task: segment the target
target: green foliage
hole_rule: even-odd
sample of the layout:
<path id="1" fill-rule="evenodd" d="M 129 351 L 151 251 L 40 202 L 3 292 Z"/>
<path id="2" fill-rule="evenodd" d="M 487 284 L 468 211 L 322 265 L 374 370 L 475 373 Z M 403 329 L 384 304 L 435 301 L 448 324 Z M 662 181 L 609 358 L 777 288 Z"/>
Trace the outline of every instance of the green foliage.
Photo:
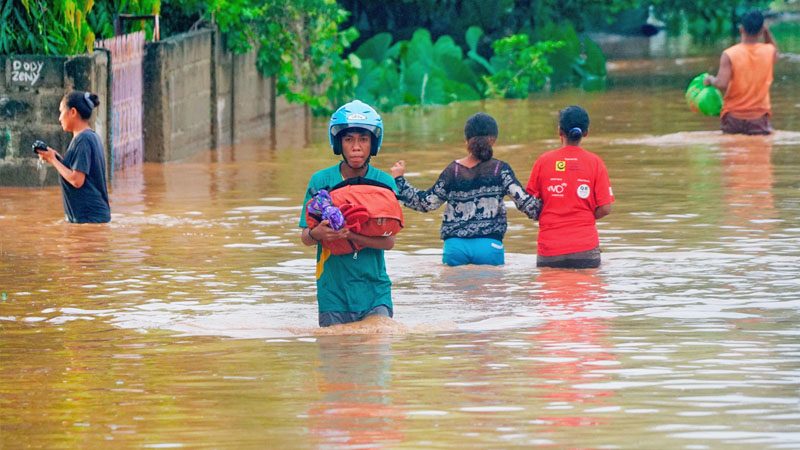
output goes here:
<path id="1" fill-rule="evenodd" d="M 478 64 L 489 73 L 493 73 L 493 68 L 489 62 L 482 56 L 478 53 L 478 46 L 482 36 L 483 36 L 483 30 L 477 26 L 473 26 L 468 29 L 465 36 L 468 49 L 467 55 L 473 62 Z"/>
<path id="2" fill-rule="evenodd" d="M 486 94 L 490 97 L 515 98 L 527 98 L 530 92 L 541 90 L 544 86 L 553 70 L 547 59 L 546 55 L 564 46 L 562 41 L 542 41 L 531 45 L 528 36 L 524 34 L 518 34 L 496 41 L 492 46 L 495 53 L 491 60 L 491 68 L 490 75 L 482 77 L 486 84 Z"/>
<path id="3" fill-rule="evenodd" d="M 651 5 L 657 18 L 665 22 L 671 31 L 680 32 L 687 30 L 696 38 L 709 41 L 732 35 L 737 37 L 735 20 L 746 10 L 797 4 L 797 0 L 606 0 L 436 0 L 411 0 L 389 1 L 361 0 L 338 0 L 341 5 L 354 13 L 346 24 L 358 27 L 364 41 L 379 32 L 388 32 L 398 39 L 409 39 L 415 29 L 424 28 L 430 30 L 434 39 L 442 35 L 454 36 L 458 44 L 465 48 L 469 47 L 468 43 L 460 40 L 471 26 L 478 25 L 486 34 L 481 50 L 485 53 L 491 52 L 489 44 L 511 34 L 529 34 L 536 41 L 545 27 L 570 25 L 581 34 L 590 27 L 603 28 L 622 15 L 647 17 Z M 633 22 L 625 32 L 638 32 L 642 24 Z M 618 32 L 619 28 L 608 31 Z"/>
<path id="4" fill-rule="evenodd" d="M 738 36 L 737 25 L 738 18 L 745 12 L 752 9 L 764 9 L 772 2 L 769 0 L 651 0 L 655 15 L 666 23 L 670 32 L 680 32 L 685 28 L 694 37 L 702 41 L 712 41 L 724 36 L 729 35 L 734 37 Z"/>
<path id="5" fill-rule="evenodd" d="M 204 15 L 213 19 L 225 35 L 227 48 L 236 53 L 244 53 L 256 47 L 258 54 L 257 64 L 264 76 L 275 76 L 277 91 L 291 101 L 308 104 L 315 113 L 328 112 L 349 98 L 356 80 L 358 58 L 344 58 L 343 53 L 359 35 L 354 27 L 340 31 L 339 26 L 347 17 L 349 13 L 338 6 L 334 0 L 212 0 Z"/>
<path id="6" fill-rule="evenodd" d="M 539 0 L 522 7 L 516 13 L 525 15 L 528 20 L 526 25 L 530 26 L 532 32 L 537 32 L 550 24 L 566 25 L 580 31 L 585 31 L 587 25 L 597 18 L 608 20 L 614 15 L 623 11 L 640 7 L 649 3 L 641 0 Z"/>
<path id="7" fill-rule="evenodd" d="M 160 33 L 162 39 L 196 29 L 207 24 L 208 20 L 204 15 L 207 8 L 207 2 L 204 0 L 167 0 L 162 2 L 161 8 L 160 27 Z"/>
<path id="8" fill-rule="evenodd" d="M 473 68 L 464 57 L 462 49 L 448 36 L 443 36 L 434 42 L 427 30 L 421 29 L 415 32 L 410 40 L 397 42 L 393 46 L 391 35 L 384 33 L 376 35 L 362 44 L 355 53 L 360 62 L 360 69 L 358 73 L 358 84 L 355 92 L 357 97 L 386 111 L 401 104 L 443 104 L 461 100 L 476 100 L 481 98 L 482 81 Z"/>
<path id="9" fill-rule="evenodd" d="M 553 69 L 552 75 L 553 87 L 568 86 L 573 86 L 577 85 L 588 91 L 604 89 L 606 79 L 606 59 L 598 45 L 587 37 L 580 37 L 571 25 L 559 25 L 552 23 L 541 28 L 537 35 L 540 40 L 560 42 L 564 43 L 548 55 L 548 60 Z"/>
<path id="10" fill-rule="evenodd" d="M 449 36 L 442 36 L 434 44 L 428 31 L 420 29 L 415 32 L 411 40 L 402 44 L 400 48 L 400 57 L 401 71 L 404 75 L 403 86 L 409 99 L 414 103 L 423 104 L 429 103 L 438 104 L 444 104 L 457 100 L 475 100 L 480 98 L 478 79 L 473 71 L 465 64 L 462 51 Z"/>
<path id="11" fill-rule="evenodd" d="M 155 14 L 160 14 L 161 0 L 96 0 L 93 8 L 91 12 L 88 16 L 88 20 L 99 39 L 107 39 L 114 36 L 114 20 L 117 15 L 122 14 L 150 15 Z M 152 39 L 153 27 L 153 21 L 139 21 L 126 26 L 125 32 L 146 30 L 148 40 Z"/>
<path id="12" fill-rule="evenodd" d="M 94 45 L 95 36 L 86 18 L 93 5 L 93 0 L 65 0 L 57 1 L 35 0 L 5 0 L 0 11 L 0 21 L 4 24 L 0 29 L 0 54 L 26 54 L 69 55 L 80 54 L 91 50 Z"/>
<path id="13" fill-rule="evenodd" d="M 549 58 L 566 46 L 566 42 L 547 40 L 531 43 L 528 35 L 516 34 L 493 42 L 493 56 L 488 60 L 477 51 L 484 32 L 479 27 L 470 27 L 464 35 L 468 48 L 466 55 L 450 36 L 442 36 L 434 42 L 429 31 L 422 29 L 416 30 L 410 40 L 401 40 L 393 44 L 390 33 L 380 33 L 365 41 L 355 52 L 360 64 L 356 93 L 357 97 L 385 111 L 402 104 L 420 105 L 449 103 L 453 101 L 475 100 L 488 97 L 515 98 L 526 98 L 530 92 L 541 90 L 550 82 L 553 71 Z M 566 53 L 572 79 L 579 83 L 592 74 L 605 75 L 605 61 L 595 44 L 586 55 Z M 573 66 L 583 72 L 579 73 L 572 71 Z"/>
<path id="14" fill-rule="evenodd" d="M 462 39 L 470 27 L 477 26 L 487 34 L 481 50 L 487 53 L 491 51 L 490 43 L 513 34 L 532 34 L 548 23 L 569 24 L 582 33 L 592 23 L 607 21 L 617 13 L 645 6 L 650 3 L 640 0 L 493 0 L 411 0 L 389 1 L 361 0 L 339 0 L 340 5 L 353 13 L 346 25 L 357 26 L 365 41 L 380 32 L 388 32 L 398 40 L 410 39 L 416 29 L 422 28 L 430 30 L 434 39 L 444 35 L 451 35 L 463 49 L 470 45 Z"/>
<path id="15" fill-rule="evenodd" d="M 787 53 L 800 53 L 800 23 L 796 22 L 792 23 L 788 22 L 782 22 L 769 27 L 781 51 Z"/>

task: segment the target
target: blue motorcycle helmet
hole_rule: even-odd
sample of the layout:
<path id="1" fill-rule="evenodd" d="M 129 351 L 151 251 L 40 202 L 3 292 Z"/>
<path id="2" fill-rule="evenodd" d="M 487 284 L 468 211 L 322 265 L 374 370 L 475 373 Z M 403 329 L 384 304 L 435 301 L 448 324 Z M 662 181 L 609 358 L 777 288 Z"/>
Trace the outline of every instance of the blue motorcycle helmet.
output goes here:
<path id="1" fill-rule="evenodd" d="M 335 155 L 342 155 L 342 149 L 341 140 L 344 131 L 353 128 L 363 129 L 372 133 L 370 156 L 375 156 L 380 149 L 383 137 L 383 125 L 381 117 L 371 106 L 358 100 L 354 100 L 342 106 L 332 114 L 329 125 L 329 141 Z"/>

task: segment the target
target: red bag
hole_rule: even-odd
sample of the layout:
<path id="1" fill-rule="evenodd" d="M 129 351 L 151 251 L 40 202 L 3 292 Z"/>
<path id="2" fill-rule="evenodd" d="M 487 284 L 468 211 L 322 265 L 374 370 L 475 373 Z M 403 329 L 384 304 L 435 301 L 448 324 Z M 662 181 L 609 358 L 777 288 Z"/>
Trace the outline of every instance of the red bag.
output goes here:
<path id="1" fill-rule="evenodd" d="M 352 232 L 370 237 L 391 236 L 398 234 L 404 225 L 404 221 L 401 206 L 392 188 L 382 183 L 361 177 L 357 177 L 343 181 L 329 190 L 333 204 L 341 210 L 346 222 L 345 226 Z M 333 255 L 350 254 L 358 251 L 362 248 L 356 245 L 349 240 L 340 239 L 333 241 L 322 241 L 323 247 L 329 249 Z M 310 215 L 307 211 L 306 217 L 309 228 L 315 228 L 319 223 L 321 218 Z"/>

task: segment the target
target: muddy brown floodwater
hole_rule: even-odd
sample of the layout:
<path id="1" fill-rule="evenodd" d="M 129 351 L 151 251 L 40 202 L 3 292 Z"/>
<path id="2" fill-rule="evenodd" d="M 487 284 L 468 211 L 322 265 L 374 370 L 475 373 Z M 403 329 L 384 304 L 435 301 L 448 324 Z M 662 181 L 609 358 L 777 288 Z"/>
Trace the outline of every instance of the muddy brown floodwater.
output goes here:
<path id="1" fill-rule="evenodd" d="M 64 224 L 59 189 L 0 189 L 0 396 L 0 448 L 493 448 L 541 446 L 559 448 L 800 448 L 800 180 L 799 62 L 781 60 L 773 89 L 775 135 L 767 137 L 722 137 L 715 119 L 691 114 L 683 101 L 683 87 L 694 74 L 715 67 L 717 57 L 614 63 L 610 90 L 598 93 L 567 91 L 526 100 L 465 103 L 385 114 L 386 144 L 373 164 L 385 170 L 397 159 L 406 159 L 413 183 L 429 186 L 448 162 L 463 155 L 463 120 L 482 109 L 497 117 L 501 129 L 496 156 L 510 163 L 524 184 L 536 156 L 557 146 L 556 110 L 575 102 L 589 109 L 592 132 L 583 144 L 606 160 L 617 201 L 612 214 L 599 223 L 604 263 L 595 271 L 538 270 L 535 266 L 536 225 L 511 210 L 505 267 L 442 267 L 438 212 L 425 215 L 406 209 L 407 226 L 387 256 L 397 320 L 414 332 L 387 336 L 302 336 L 288 330 L 316 326 L 313 250 L 299 245 L 297 222 L 305 187 L 311 173 L 336 161 L 326 144 L 324 118 L 314 123 L 311 147 L 273 150 L 256 140 L 164 165 L 148 164 L 115 177 L 111 194 L 113 222 L 99 227 Z M 295 130 L 281 130 L 285 143 Z"/>

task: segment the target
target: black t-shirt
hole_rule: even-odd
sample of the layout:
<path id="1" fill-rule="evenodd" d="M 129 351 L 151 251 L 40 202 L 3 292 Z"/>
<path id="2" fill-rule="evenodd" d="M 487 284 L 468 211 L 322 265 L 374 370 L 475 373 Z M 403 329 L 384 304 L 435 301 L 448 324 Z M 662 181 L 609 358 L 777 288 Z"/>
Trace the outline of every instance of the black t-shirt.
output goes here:
<path id="1" fill-rule="evenodd" d="M 73 138 L 62 161 L 66 167 L 85 173 L 85 181 L 81 188 L 76 188 L 60 176 L 66 220 L 73 223 L 105 223 L 110 221 L 110 209 L 106 184 L 106 169 L 102 142 L 97 134 L 91 129 L 87 129 Z"/>

